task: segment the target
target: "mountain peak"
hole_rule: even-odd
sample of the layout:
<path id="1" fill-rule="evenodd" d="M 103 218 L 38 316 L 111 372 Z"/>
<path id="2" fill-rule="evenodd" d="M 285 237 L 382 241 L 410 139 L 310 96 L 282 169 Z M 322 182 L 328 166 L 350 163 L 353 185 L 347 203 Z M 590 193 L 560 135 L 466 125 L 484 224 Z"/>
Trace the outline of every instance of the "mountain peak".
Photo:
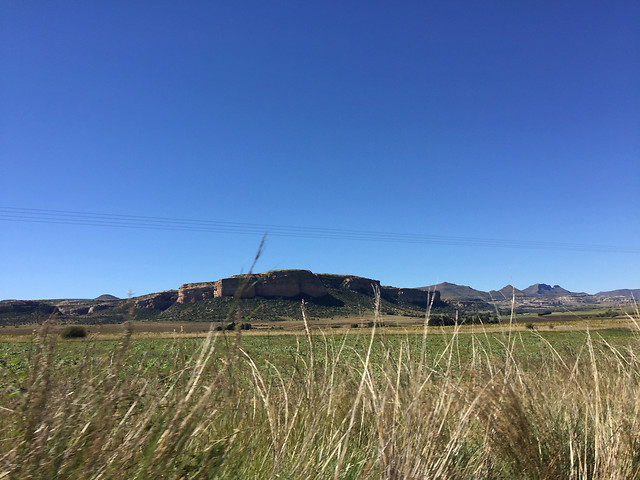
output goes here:
<path id="1" fill-rule="evenodd" d="M 523 290 L 522 292 L 529 295 L 567 295 L 572 293 L 558 285 L 551 286 L 543 283 L 539 283 L 530 286 Z"/>
<path id="2" fill-rule="evenodd" d="M 512 285 L 509 284 L 499 290 L 493 290 L 488 293 L 496 300 L 505 299 L 512 299 L 513 295 L 518 296 L 522 296 L 523 292 Z"/>

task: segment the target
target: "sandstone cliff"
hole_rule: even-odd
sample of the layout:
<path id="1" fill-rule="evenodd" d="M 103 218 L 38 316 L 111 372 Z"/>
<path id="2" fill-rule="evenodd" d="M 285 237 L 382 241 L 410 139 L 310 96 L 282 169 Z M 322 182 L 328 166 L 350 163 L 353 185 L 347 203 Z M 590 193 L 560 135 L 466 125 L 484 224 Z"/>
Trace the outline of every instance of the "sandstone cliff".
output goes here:
<path id="1" fill-rule="evenodd" d="M 289 298 L 304 295 L 314 298 L 323 297 L 329 293 L 318 277 L 308 270 L 276 270 L 260 274 L 242 275 L 232 277 L 215 282 L 214 297 L 233 296 L 242 287 L 241 298 L 268 297 L 282 297 Z"/>
<path id="2" fill-rule="evenodd" d="M 178 290 L 177 303 L 192 303 L 214 297 L 214 287 L 216 282 L 203 282 L 201 283 L 182 284 Z"/>
<path id="3" fill-rule="evenodd" d="M 177 303 L 191 303 L 209 298 L 234 297 L 240 288 L 240 298 L 268 297 L 280 297 L 289 298 L 301 296 L 308 296 L 314 298 L 323 297 L 329 293 L 318 277 L 308 270 L 277 270 L 256 274 L 239 275 L 212 282 L 185 284 L 180 287 L 177 299 Z"/>
<path id="4" fill-rule="evenodd" d="M 178 291 L 174 290 L 169 290 L 165 291 L 137 297 L 134 304 L 136 309 L 146 309 L 165 310 L 178 301 Z"/>
<path id="5" fill-rule="evenodd" d="M 331 288 L 343 288 L 365 294 L 369 295 L 373 295 L 373 286 L 380 287 L 380 281 L 363 277 L 351 275 L 323 274 L 316 274 L 317 279 L 318 278 Z"/>

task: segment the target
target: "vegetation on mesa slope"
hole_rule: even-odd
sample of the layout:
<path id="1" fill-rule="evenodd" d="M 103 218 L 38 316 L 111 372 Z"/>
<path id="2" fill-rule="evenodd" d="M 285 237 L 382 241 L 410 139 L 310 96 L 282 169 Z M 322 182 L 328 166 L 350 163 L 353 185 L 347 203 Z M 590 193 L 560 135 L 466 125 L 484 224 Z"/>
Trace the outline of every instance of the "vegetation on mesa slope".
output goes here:
<path id="1" fill-rule="evenodd" d="M 155 317 L 157 320 L 178 321 L 220 321 L 226 318 L 231 305 L 236 301 L 243 317 L 249 320 L 263 320 L 261 321 L 292 319 L 302 320 L 300 306 L 302 297 L 290 298 L 255 298 L 235 300 L 231 297 L 219 297 L 192 303 L 182 304 L 176 303 Z M 336 316 L 357 316 L 367 312 L 371 312 L 374 304 L 373 297 L 358 292 L 341 289 L 329 289 L 329 295 L 325 297 L 305 299 L 308 315 L 312 318 L 330 318 Z M 425 312 L 424 308 L 410 304 L 400 303 L 392 303 L 382 299 L 381 308 L 383 314 L 405 315 L 412 316 L 423 316 Z M 139 319 L 145 318 L 140 316 L 136 313 Z"/>

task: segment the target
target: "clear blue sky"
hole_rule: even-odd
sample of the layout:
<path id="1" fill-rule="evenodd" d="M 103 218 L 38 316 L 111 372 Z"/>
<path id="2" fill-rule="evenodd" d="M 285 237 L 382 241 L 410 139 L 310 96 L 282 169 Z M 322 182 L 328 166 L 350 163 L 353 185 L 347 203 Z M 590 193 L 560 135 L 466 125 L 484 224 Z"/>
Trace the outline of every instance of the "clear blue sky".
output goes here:
<path id="1" fill-rule="evenodd" d="M 512 283 L 519 289 L 541 281 L 588 293 L 617 288 L 640 288 L 640 3 L 635 1 L 308 1 L 171 1 L 50 2 L 6 0 L 0 10 L 0 207 L 243 223 L 256 226 L 251 233 L 147 229 L 16 221 L 16 211 L 0 210 L 0 299 L 86 297 L 109 293 L 121 296 L 178 288 L 181 283 L 213 280 L 248 270 L 261 238 L 259 232 L 299 226 L 303 235 L 270 235 L 256 271 L 291 268 L 369 276 L 395 286 L 418 286 L 447 281 L 486 290 Z M 384 241 L 380 235 L 361 240 L 340 232 L 335 239 L 314 233 L 313 228 L 419 235 L 420 242 Z M 462 241 L 431 242 L 427 236 L 462 237 Z M 499 239 L 495 246 L 482 246 L 482 239 Z M 588 245 L 584 248 L 552 246 L 557 243 Z"/>

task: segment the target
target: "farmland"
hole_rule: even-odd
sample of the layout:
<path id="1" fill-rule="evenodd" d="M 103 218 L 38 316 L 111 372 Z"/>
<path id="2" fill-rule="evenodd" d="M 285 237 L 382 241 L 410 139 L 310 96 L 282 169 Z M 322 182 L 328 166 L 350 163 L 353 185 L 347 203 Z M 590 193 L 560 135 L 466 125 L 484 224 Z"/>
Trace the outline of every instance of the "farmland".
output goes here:
<path id="1" fill-rule="evenodd" d="M 0 371 L 3 379 L 0 395 L 0 475 L 10 478 L 445 478 L 637 478 L 640 471 L 640 430 L 638 408 L 640 367 L 634 317 L 597 325 L 577 322 L 554 328 L 501 325 L 454 327 L 319 328 L 306 321 L 299 329 L 228 331 L 135 332 L 129 323 L 73 341 L 41 329 L 30 335 L 5 335 L 0 346 Z"/>

